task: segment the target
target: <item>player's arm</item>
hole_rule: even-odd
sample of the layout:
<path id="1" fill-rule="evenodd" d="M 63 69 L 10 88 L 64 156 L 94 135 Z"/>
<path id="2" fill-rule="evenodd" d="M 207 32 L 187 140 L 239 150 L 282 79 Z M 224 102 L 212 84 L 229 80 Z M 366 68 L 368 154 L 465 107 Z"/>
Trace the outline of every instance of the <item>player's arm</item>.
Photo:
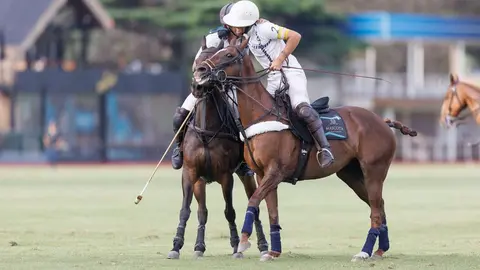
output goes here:
<path id="1" fill-rule="evenodd" d="M 283 40 L 286 42 L 286 46 L 282 51 L 279 55 L 281 56 L 283 61 L 296 49 L 300 42 L 301 38 L 301 34 L 296 31 L 289 29 L 285 27 L 273 24 L 272 24 L 271 28 L 275 30 L 270 31 L 276 33 L 275 39 L 279 39 Z"/>

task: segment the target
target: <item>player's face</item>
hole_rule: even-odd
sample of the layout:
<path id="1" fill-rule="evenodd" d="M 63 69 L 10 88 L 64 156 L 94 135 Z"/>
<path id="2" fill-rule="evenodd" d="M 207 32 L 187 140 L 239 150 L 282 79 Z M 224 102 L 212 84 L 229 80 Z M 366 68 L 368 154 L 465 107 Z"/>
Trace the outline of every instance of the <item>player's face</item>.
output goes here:
<path id="1" fill-rule="evenodd" d="M 244 34 L 245 32 L 245 27 L 234 27 L 230 26 L 231 31 L 237 36 L 240 36 Z"/>

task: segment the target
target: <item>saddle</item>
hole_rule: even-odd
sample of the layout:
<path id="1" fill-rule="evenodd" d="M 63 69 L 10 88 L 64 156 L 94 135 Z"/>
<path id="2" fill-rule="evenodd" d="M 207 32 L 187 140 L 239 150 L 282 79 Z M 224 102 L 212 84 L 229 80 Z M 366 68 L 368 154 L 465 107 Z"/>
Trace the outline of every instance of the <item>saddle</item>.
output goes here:
<path id="1" fill-rule="evenodd" d="M 301 147 L 298 155 L 298 164 L 294 173 L 284 181 L 293 185 L 303 177 L 306 165 L 308 161 L 309 155 L 314 145 L 314 140 L 305 123 L 300 119 L 292 108 L 289 95 L 284 91 L 280 91 L 275 94 L 274 98 L 278 107 L 285 107 L 291 131 L 301 142 Z M 347 132 L 344 121 L 337 111 L 329 107 L 329 96 L 324 96 L 311 103 L 312 108 L 318 113 L 320 118 L 322 121 L 326 136 L 328 140 L 343 140 L 347 139 Z"/>

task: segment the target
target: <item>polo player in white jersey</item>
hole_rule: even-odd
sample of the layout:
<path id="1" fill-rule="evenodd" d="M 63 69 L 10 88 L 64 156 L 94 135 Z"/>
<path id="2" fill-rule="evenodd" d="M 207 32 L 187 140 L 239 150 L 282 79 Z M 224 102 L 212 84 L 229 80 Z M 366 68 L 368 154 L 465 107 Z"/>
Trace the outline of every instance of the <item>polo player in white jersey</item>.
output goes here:
<path id="1" fill-rule="evenodd" d="M 267 91 L 272 95 L 284 85 L 282 81 L 282 71 L 285 76 L 289 85 L 288 93 L 290 97 L 291 104 L 296 113 L 306 124 L 314 139 L 317 150 L 317 157 L 320 167 L 326 167 L 330 165 L 334 162 L 334 157 L 330 149 L 330 145 L 324 133 L 322 122 L 317 112 L 311 107 L 307 89 L 307 80 L 305 74 L 296 58 L 292 53 L 298 45 L 302 36 L 297 32 L 275 24 L 261 18 L 260 20 L 258 7 L 252 2 L 247 0 L 243 0 L 235 3 L 231 8 L 228 14 L 223 17 L 224 22 L 236 36 L 241 36 L 245 33 L 250 37 L 248 45 L 249 49 L 263 68 L 268 68 L 273 71 L 269 73 L 268 80 Z M 301 69 L 282 69 L 282 66 L 289 66 Z"/>
<path id="2" fill-rule="evenodd" d="M 207 48 L 216 47 L 223 41 L 225 47 L 229 45 L 229 40 L 236 36 L 235 34 L 227 28 L 224 23 L 223 18 L 230 10 L 234 3 L 229 3 L 222 7 L 219 13 L 219 18 L 222 26 L 212 30 L 210 32 L 205 38 Z M 197 99 L 190 93 L 183 103 L 181 107 L 177 108 L 173 120 L 173 129 L 176 134 L 188 114 L 194 107 Z M 175 169 L 180 169 L 183 165 L 183 154 L 179 147 L 183 139 L 181 136 L 177 136 L 172 156 L 172 167 Z M 244 175 L 252 176 L 254 173 L 245 162 L 242 162 L 235 172 L 240 176 L 246 176 Z M 195 61 L 199 56 L 203 48 L 199 48 L 192 66 L 193 70 L 195 67 Z"/>

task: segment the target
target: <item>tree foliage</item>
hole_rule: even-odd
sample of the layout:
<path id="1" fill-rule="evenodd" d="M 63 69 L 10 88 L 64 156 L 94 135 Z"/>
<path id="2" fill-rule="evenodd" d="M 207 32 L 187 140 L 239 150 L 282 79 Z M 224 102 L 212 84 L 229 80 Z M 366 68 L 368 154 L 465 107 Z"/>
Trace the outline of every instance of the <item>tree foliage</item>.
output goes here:
<path id="1" fill-rule="evenodd" d="M 362 45 L 361 43 L 343 34 L 341 30 L 344 19 L 339 15 L 327 13 L 324 8 L 322 0 L 255 0 L 261 11 L 261 17 L 283 26 L 293 29 L 302 34 L 302 40 L 294 55 L 306 57 L 323 65 L 339 65 L 351 49 Z M 201 1 L 183 0 L 102 0 L 106 7 L 119 24 L 130 22 L 136 22 L 146 28 L 159 27 L 167 30 L 182 38 L 182 42 L 191 45 L 199 44 L 200 38 L 207 33 L 209 29 L 219 26 L 218 14 L 221 7 L 228 2 L 224 0 L 205 0 Z M 197 51 L 188 48 L 187 53 L 190 58 Z M 199 45 L 191 47 L 195 49 Z"/>

